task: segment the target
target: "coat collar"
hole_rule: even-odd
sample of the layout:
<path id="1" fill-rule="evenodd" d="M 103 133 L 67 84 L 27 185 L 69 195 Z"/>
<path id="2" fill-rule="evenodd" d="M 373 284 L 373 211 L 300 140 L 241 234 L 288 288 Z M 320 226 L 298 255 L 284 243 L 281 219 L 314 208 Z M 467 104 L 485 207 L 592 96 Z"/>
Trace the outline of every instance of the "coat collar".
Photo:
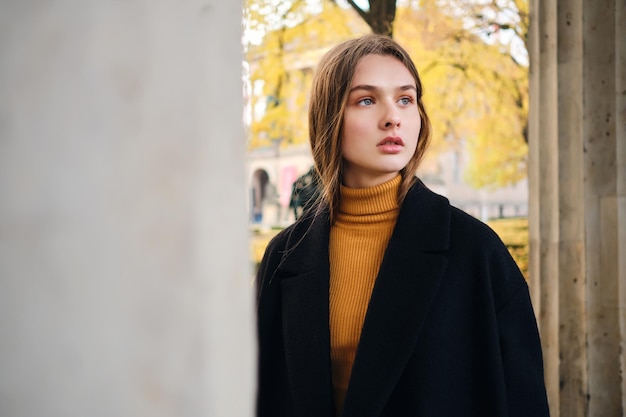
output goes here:
<path id="1" fill-rule="evenodd" d="M 446 252 L 449 246 L 450 206 L 446 199 L 433 193 L 418 181 L 409 192 L 401 208 L 395 228 L 385 253 L 369 304 L 345 402 L 343 416 L 376 416 L 381 412 L 414 349 L 432 300 L 436 292 L 447 261 Z M 329 269 L 328 252 L 329 224 L 327 214 L 322 212 L 296 224 L 287 245 L 287 253 L 277 271 L 283 290 L 282 311 L 286 361 L 296 410 L 301 417 L 308 416 L 333 415 L 330 352 L 329 311 Z"/>

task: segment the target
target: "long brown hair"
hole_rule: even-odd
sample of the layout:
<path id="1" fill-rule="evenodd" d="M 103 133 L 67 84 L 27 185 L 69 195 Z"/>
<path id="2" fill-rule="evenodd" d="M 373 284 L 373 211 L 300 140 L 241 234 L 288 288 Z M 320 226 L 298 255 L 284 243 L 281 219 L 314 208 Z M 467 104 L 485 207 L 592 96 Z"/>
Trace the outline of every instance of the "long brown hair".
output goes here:
<path id="1" fill-rule="evenodd" d="M 321 197 L 328 205 L 331 224 L 335 221 L 341 196 L 340 190 L 343 170 L 343 156 L 341 150 L 341 133 L 348 94 L 357 64 L 361 58 L 371 54 L 394 57 L 401 61 L 414 77 L 417 91 L 417 103 L 421 120 L 421 127 L 415 152 L 405 168 L 400 171 L 402 179 L 398 195 L 398 203 L 401 205 L 415 179 L 415 174 L 430 140 L 430 124 L 422 100 L 423 90 L 417 69 L 406 50 L 391 38 L 383 35 L 370 34 L 340 43 L 325 54 L 319 63 L 312 84 L 309 111 L 309 138 L 316 169 L 319 173 L 321 192 Z"/>

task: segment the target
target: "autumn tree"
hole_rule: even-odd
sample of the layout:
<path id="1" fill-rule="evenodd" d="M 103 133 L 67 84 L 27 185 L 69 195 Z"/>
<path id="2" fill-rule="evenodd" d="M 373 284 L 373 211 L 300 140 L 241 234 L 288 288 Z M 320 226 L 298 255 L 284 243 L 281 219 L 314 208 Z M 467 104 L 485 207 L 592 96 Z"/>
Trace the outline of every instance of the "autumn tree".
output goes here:
<path id="1" fill-rule="evenodd" d="M 317 1 L 247 0 L 245 11 L 248 34 L 260 33 L 255 40 L 246 38 L 246 58 L 250 68 L 250 83 L 249 106 L 252 110 L 252 121 L 249 134 L 249 148 L 270 147 L 283 147 L 293 144 L 300 144 L 308 142 L 307 107 L 308 93 L 313 69 L 324 51 L 338 42 L 361 33 L 367 33 L 366 25 L 355 18 L 330 0 Z M 276 16 L 278 10 L 282 15 Z"/>
<path id="2" fill-rule="evenodd" d="M 458 17 L 463 20 L 463 29 L 478 34 L 483 38 L 499 44 L 502 48 L 502 53 L 507 54 L 516 64 L 524 66 L 528 64 L 527 52 L 528 48 L 529 19 L 529 0 L 438 0 L 437 5 L 444 13 Z"/>
<path id="3" fill-rule="evenodd" d="M 247 39 L 246 47 L 247 61 L 250 66 L 250 106 L 253 118 L 256 112 L 263 111 L 263 116 L 252 124 L 249 145 L 252 148 L 264 145 L 268 146 L 273 144 L 279 146 L 285 139 L 293 137 L 293 131 L 290 125 L 283 121 L 289 119 L 291 109 L 288 103 L 291 96 L 290 86 L 293 81 L 291 74 L 286 70 L 285 53 L 286 33 L 290 27 L 299 25 L 308 18 L 307 4 L 304 0 L 286 1 L 248 1 L 244 10 L 248 37 L 262 37 L 263 41 L 262 52 L 255 44 L 255 40 Z"/>
<path id="4" fill-rule="evenodd" d="M 425 7 L 438 10 L 458 22 L 446 35 L 451 44 L 450 49 L 454 49 L 452 45 L 466 42 L 469 37 L 478 38 L 480 42 L 477 52 L 460 59 L 467 65 L 457 67 L 466 90 L 477 87 L 488 99 L 483 106 L 476 107 L 473 117 L 467 118 L 474 123 L 465 134 L 465 147 L 472 162 L 466 172 L 466 181 L 477 188 L 506 186 L 525 178 L 527 174 L 528 138 L 528 61 L 527 50 L 529 15 L 527 0 L 423 0 Z"/>

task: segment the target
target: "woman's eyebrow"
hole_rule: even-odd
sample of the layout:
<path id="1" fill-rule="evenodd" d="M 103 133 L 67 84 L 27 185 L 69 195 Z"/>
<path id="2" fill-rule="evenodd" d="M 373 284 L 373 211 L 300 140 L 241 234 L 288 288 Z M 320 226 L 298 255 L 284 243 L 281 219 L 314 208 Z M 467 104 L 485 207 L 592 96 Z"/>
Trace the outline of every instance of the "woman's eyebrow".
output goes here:
<path id="1" fill-rule="evenodd" d="M 349 90 L 349 93 L 359 90 L 372 91 L 376 91 L 380 90 L 380 88 L 376 86 L 364 84 L 360 84 L 353 87 Z M 417 91 L 416 86 L 414 85 L 409 84 L 407 85 L 402 85 L 395 88 L 398 90 L 404 91 L 408 90 L 412 90 Z"/>

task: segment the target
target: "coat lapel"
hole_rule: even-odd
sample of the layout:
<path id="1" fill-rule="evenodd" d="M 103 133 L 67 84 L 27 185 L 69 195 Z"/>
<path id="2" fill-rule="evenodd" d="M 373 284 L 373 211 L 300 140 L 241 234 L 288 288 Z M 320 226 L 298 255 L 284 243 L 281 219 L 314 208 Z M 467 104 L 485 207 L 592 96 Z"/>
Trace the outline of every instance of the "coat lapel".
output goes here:
<path id="1" fill-rule="evenodd" d="M 297 223 L 293 235 L 302 239 L 290 241 L 287 246 L 287 251 L 293 248 L 291 253 L 286 252 L 284 259 L 277 271 L 280 280 L 282 299 L 282 319 L 286 364 L 296 412 L 298 417 L 332 416 L 333 410 L 330 354 L 329 313 L 329 273 L 328 248 L 329 228 L 328 217 L 324 212 Z"/>
<path id="2" fill-rule="evenodd" d="M 399 214 L 398 220 L 382 262 L 367 311 L 345 401 L 343 416 L 376 416 L 381 413 L 416 345 L 422 325 L 428 312 L 447 262 L 446 252 L 449 242 L 449 228 L 450 206 L 446 199 L 433 193 L 418 183 L 407 196 Z"/>

